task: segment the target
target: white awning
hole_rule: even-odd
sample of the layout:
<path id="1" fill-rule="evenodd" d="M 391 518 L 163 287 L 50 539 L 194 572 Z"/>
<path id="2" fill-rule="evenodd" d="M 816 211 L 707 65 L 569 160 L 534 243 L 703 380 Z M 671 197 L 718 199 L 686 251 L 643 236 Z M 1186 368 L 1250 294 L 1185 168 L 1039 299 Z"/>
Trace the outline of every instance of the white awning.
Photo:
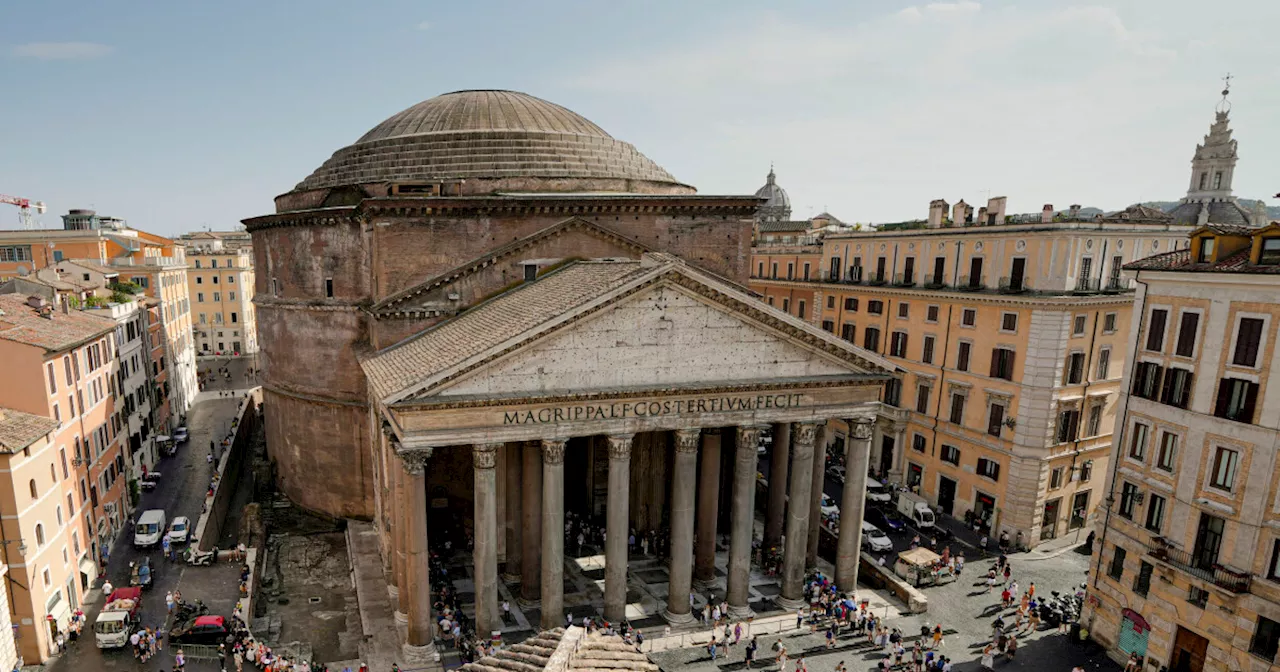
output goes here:
<path id="1" fill-rule="evenodd" d="M 161 441 L 161 442 L 170 440 L 170 436 L 166 435 L 157 435 L 153 438 L 157 441 Z"/>

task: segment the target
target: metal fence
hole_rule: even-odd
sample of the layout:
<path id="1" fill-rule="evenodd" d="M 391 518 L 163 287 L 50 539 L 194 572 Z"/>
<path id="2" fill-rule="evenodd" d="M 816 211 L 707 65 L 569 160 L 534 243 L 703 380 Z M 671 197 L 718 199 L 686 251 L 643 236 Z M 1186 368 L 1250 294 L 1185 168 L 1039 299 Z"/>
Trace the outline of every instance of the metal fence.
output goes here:
<path id="1" fill-rule="evenodd" d="M 174 646 L 174 649 L 181 649 L 188 660 L 219 660 L 221 657 L 218 652 L 218 647 L 213 645 L 181 644 Z"/>

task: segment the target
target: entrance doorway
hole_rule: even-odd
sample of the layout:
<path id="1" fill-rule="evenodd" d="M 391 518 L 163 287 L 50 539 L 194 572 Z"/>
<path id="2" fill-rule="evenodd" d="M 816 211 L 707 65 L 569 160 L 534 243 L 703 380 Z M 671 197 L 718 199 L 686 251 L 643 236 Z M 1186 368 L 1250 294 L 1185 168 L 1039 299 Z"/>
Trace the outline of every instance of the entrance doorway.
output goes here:
<path id="1" fill-rule="evenodd" d="M 909 463 L 906 477 L 906 486 L 913 492 L 919 493 L 921 484 L 923 479 L 923 466 L 913 463 Z"/>
<path id="2" fill-rule="evenodd" d="M 1041 540 L 1048 540 L 1056 537 L 1058 519 L 1060 514 L 1061 497 L 1053 500 L 1046 502 L 1043 513 L 1042 519 Z"/>
<path id="3" fill-rule="evenodd" d="M 940 510 L 948 515 L 953 515 L 953 510 L 957 484 L 956 481 L 945 476 L 940 476 L 938 490 L 937 505 Z"/>
<path id="4" fill-rule="evenodd" d="M 1076 530 L 1081 528 L 1086 524 L 1089 499 L 1090 495 L 1090 491 L 1084 491 L 1076 494 L 1073 498 L 1071 516 L 1068 526 L 1068 530 Z"/>
<path id="5" fill-rule="evenodd" d="M 1146 620 L 1138 613 L 1130 609 L 1124 609 L 1118 642 L 1118 647 L 1125 655 L 1136 654 L 1143 658 L 1146 654 L 1150 627 Z"/>
<path id="6" fill-rule="evenodd" d="M 888 436 L 882 436 L 882 442 L 879 469 L 879 474 L 882 478 L 889 473 L 892 469 L 894 462 L 895 438 Z"/>
<path id="7" fill-rule="evenodd" d="M 1172 672 L 1202 672 L 1207 651 L 1208 641 L 1205 637 L 1179 626 L 1174 644 L 1170 668 Z"/>
<path id="8" fill-rule="evenodd" d="M 991 531 L 991 524 L 995 514 L 996 504 L 996 498 L 983 492 L 979 491 L 976 494 L 974 510 L 974 521 L 980 531 L 988 535 Z"/>

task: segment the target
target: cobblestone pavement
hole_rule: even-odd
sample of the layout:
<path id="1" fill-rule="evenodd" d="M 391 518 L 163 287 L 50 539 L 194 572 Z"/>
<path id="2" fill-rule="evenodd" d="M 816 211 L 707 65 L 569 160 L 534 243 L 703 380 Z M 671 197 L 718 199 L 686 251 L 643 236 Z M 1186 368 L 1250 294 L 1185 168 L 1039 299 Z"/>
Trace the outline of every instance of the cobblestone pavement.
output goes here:
<path id="1" fill-rule="evenodd" d="M 991 624 L 997 613 L 1011 614 L 1012 610 L 999 611 L 999 588 L 987 594 L 984 587 L 974 585 L 991 565 L 990 561 L 969 562 L 961 579 L 949 584 L 924 589 L 929 601 L 929 611 L 924 614 L 889 619 L 888 625 L 902 630 L 910 647 L 918 637 L 922 625 L 942 624 L 946 635 L 939 654 L 952 658 L 956 671 L 981 670 L 977 660 L 982 647 L 991 637 Z M 1074 665 L 1082 665 L 1086 670 L 1110 672 L 1121 669 L 1096 648 L 1082 649 L 1069 643 L 1067 636 L 1058 634 L 1056 629 L 1044 627 L 1040 632 L 1019 638 L 1020 647 L 1014 661 L 997 660 L 996 670 L 1069 671 Z M 844 635 L 833 649 L 827 649 L 823 633 L 801 630 L 783 634 L 781 638 L 788 651 L 789 669 L 794 671 L 797 658 L 803 654 L 810 672 L 833 672 L 837 663 L 843 662 L 850 671 L 873 669 L 887 654 L 866 643 L 866 638 Z M 1048 595 L 1051 590 L 1065 591 L 1085 580 L 1088 557 L 1069 551 L 1053 558 L 1028 560 L 1024 554 L 1012 556 L 1013 577 L 1023 590 L 1034 581 L 1038 595 Z M 652 653 L 653 659 L 666 670 L 710 672 L 738 672 L 744 669 L 744 645 L 739 644 L 712 662 L 704 647 Z M 771 648 L 778 635 L 760 637 L 760 649 L 753 669 L 765 672 L 777 672 L 778 666 Z"/>
<path id="2" fill-rule="evenodd" d="M 194 524 L 200 514 L 212 470 L 206 459 L 209 440 L 227 435 L 239 398 L 221 399 L 203 392 L 187 416 L 190 440 L 179 448 L 175 456 L 162 459 L 156 466 L 163 476 L 156 490 L 142 494 L 135 513 L 151 509 L 164 509 L 170 521 L 174 516 L 187 516 Z M 238 583 L 238 567 L 228 564 L 212 567 L 191 567 L 182 562 L 170 563 L 162 559 L 160 550 L 138 550 L 133 547 L 131 530 L 119 534 L 111 550 L 106 575 L 116 587 L 128 586 L 129 563 L 150 555 L 156 570 L 154 588 L 144 593 L 141 617 L 144 625 L 164 627 L 167 617 L 164 601 L 166 592 L 180 588 L 186 600 L 201 598 L 210 608 L 210 613 L 229 616 L 234 606 Z M 172 647 L 166 646 L 164 652 L 145 664 L 138 663 L 127 650 L 99 650 L 94 641 L 92 625 L 103 604 L 100 580 L 84 598 L 83 605 L 89 623 L 79 641 L 71 645 L 66 653 L 50 662 L 46 667 L 53 672 L 112 672 L 126 670 L 169 670 L 173 663 Z M 205 672 L 221 669 L 213 663 L 192 662 L 187 665 L 188 672 Z"/>

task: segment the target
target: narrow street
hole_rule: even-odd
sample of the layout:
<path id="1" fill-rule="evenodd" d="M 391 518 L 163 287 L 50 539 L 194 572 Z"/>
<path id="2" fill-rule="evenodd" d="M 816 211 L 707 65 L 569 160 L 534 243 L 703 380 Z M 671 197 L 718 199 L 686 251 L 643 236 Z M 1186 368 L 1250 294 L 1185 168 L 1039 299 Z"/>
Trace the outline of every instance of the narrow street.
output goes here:
<path id="1" fill-rule="evenodd" d="M 163 474 L 156 490 L 142 493 L 133 517 L 151 509 L 164 509 L 168 522 L 179 516 L 189 517 L 193 528 L 200 514 L 214 466 L 206 461 L 211 440 L 220 440 L 228 434 L 240 398 L 247 387 L 243 363 L 253 360 L 240 360 L 234 368 L 232 381 L 219 380 L 203 390 L 187 417 L 190 439 L 180 446 L 174 457 L 162 458 L 154 470 Z M 165 560 L 159 546 L 153 549 L 134 549 L 132 529 L 125 529 L 113 543 L 105 576 L 116 587 L 129 586 L 130 563 L 150 556 L 154 572 L 153 588 L 144 592 L 140 613 L 142 625 L 167 631 L 166 592 L 180 589 L 185 600 L 208 599 L 189 583 L 184 586 L 184 575 L 190 568 L 182 561 L 171 563 Z M 129 649 L 99 650 L 95 644 L 92 626 L 104 602 L 101 576 L 83 601 L 87 624 L 79 640 L 69 646 L 67 652 L 49 664 L 48 669 L 58 672 L 102 672 L 122 670 L 169 670 L 173 663 L 172 647 L 166 644 L 164 651 L 145 664 L 135 661 Z M 208 661 L 187 663 L 188 671 L 220 670 L 220 666 Z M 218 362 L 200 361 L 200 370 L 219 367 Z M 218 398 L 218 390 L 240 390 L 229 397 Z M 185 547 L 179 547 L 179 558 Z"/>

